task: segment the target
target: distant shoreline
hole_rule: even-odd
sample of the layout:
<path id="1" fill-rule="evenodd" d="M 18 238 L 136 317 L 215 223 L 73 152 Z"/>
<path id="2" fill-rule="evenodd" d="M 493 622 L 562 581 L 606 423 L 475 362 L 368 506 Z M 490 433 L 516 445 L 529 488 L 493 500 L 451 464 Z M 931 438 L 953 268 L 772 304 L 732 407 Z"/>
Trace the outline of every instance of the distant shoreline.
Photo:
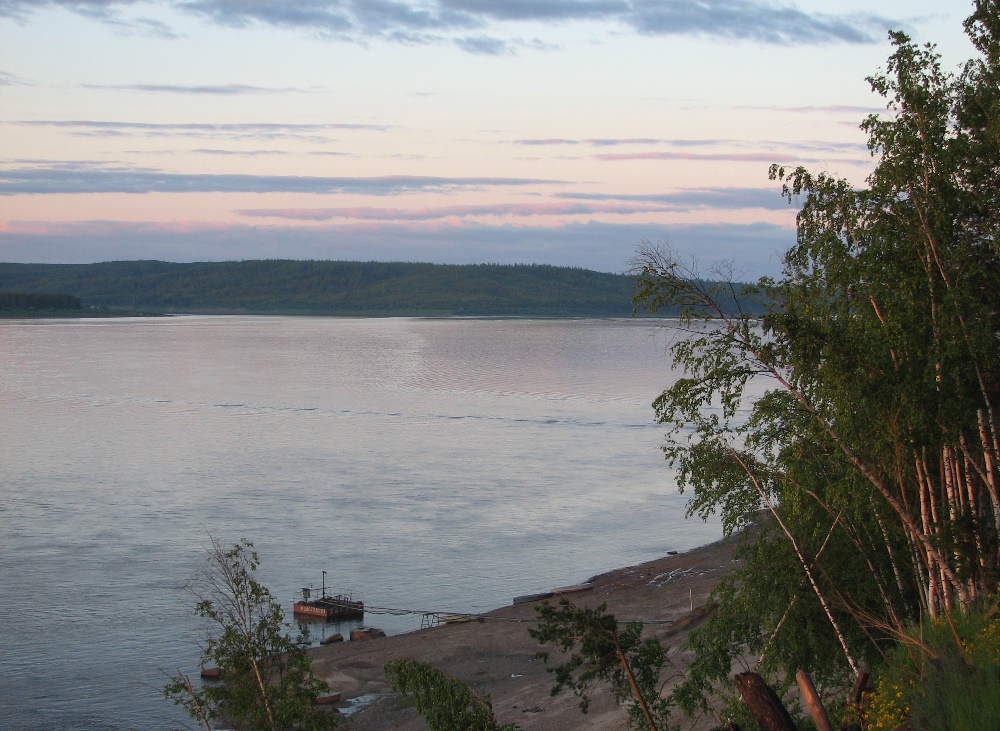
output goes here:
<path id="1" fill-rule="evenodd" d="M 631 317 L 637 281 L 636 276 L 545 265 L 453 265 L 395 262 L 247 260 L 227 262 L 201 262 L 123 261 L 88 264 L 28 264 L 0 262 L 0 290 L 36 297 L 60 293 L 78 300 L 84 308 L 96 307 L 123 312 L 205 314 L 252 314 L 362 317 L 455 317 L 588 318 Z M 733 294 L 728 284 L 720 296 L 742 311 L 762 305 L 756 298 Z M 661 309 L 664 316 L 679 314 L 680 308 L 669 304 Z"/>
<path id="2" fill-rule="evenodd" d="M 0 310 L 0 319 L 7 320 L 69 319 L 100 319 L 123 318 L 156 317 L 171 317 L 170 313 L 154 312 L 140 312 L 125 310 L 117 310 L 101 308 L 93 309 L 51 310 Z"/>
<path id="3" fill-rule="evenodd" d="M 165 318 L 192 316 L 245 317 L 282 317 L 360 319 L 379 319 L 402 318 L 456 320 L 608 320 L 653 321 L 676 319 L 668 316 L 582 315 L 525 314 L 521 315 L 464 314 L 411 311 L 387 312 L 383 311 L 364 313 L 352 312 L 298 311 L 227 311 L 207 310 L 185 311 L 167 311 L 161 312 L 101 309 L 58 311 L 0 311 L 0 319 L 18 320 L 59 319 Z"/>

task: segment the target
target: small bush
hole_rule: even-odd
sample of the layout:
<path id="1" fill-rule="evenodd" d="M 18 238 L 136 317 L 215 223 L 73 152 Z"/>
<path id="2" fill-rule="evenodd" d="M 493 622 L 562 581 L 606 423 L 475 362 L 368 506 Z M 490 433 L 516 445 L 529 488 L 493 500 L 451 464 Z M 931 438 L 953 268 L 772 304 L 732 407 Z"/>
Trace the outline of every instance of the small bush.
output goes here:
<path id="1" fill-rule="evenodd" d="M 889 654 L 888 662 L 879 675 L 875 692 L 868 696 L 863 718 L 867 731 L 892 730 L 909 718 L 914 728 L 923 731 L 956 731 L 1000 728 L 1000 620 L 997 616 L 998 596 L 994 596 L 989 603 L 972 610 L 926 621 L 914 628 L 907 640 L 899 643 Z"/>

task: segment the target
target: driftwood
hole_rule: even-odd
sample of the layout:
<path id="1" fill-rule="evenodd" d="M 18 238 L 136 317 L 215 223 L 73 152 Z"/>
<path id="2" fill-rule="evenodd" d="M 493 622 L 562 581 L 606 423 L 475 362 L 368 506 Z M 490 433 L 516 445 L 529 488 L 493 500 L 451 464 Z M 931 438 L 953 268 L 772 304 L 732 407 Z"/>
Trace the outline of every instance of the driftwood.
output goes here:
<path id="1" fill-rule="evenodd" d="M 758 674 L 750 672 L 734 675 L 736 686 L 754 719 L 764 731 L 797 731 L 795 726 L 787 710 L 779 698 Z M 835 731 L 809 673 L 800 670 L 796 675 L 797 683 L 818 731 Z M 855 706 L 860 706 L 870 678 L 870 671 L 866 665 L 861 670 L 850 698 Z M 846 723 L 841 727 L 841 731 L 861 731 L 859 725 Z M 912 731 L 912 727 L 905 724 L 893 731 Z M 727 731 L 739 731 L 739 727 L 734 723 L 730 723 Z"/>
<path id="2" fill-rule="evenodd" d="M 795 726 L 787 710 L 774 692 L 758 674 L 749 672 L 737 674 L 734 679 L 737 687 L 752 716 L 764 731 L 797 731 Z"/>

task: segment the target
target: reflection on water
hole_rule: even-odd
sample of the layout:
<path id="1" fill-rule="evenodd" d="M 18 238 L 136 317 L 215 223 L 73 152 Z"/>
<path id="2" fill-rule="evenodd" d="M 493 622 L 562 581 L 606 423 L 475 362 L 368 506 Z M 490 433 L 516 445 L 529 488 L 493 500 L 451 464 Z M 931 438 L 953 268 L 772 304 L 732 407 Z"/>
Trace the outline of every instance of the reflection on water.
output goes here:
<path id="1" fill-rule="evenodd" d="M 351 630 L 365 626 L 367 620 L 359 619 L 328 621 L 306 619 L 295 617 L 294 623 L 303 644 L 309 646 L 314 646 L 322 644 L 329 644 L 328 640 L 335 635 L 340 635 L 346 642 L 350 637 Z"/>
<path id="2" fill-rule="evenodd" d="M 196 670 L 202 625 L 184 583 L 198 571 L 209 534 L 227 543 L 247 536 L 262 555 L 261 579 L 289 608 L 299 589 L 326 569 L 333 583 L 364 594 L 368 605 L 414 612 L 369 614 L 364 621 L 393 633 L 419 628 L 422 612 L 476 612 L 507 603 L 513 596 L 585 579 L 601 571 L 714 540 L 718 526 L 683 520 L 683 507 L 658 448 L 664 429 L 652 423 L 651 401 L 672 379 L 664 352 L 672 335 L 637 321 L 573 321 L 186 317 L 138 320 L 0 321 L 0 610 L 0 727 L 23 729 L 164 729 L 182 719 L 160 694 L 165 672 Z"/>

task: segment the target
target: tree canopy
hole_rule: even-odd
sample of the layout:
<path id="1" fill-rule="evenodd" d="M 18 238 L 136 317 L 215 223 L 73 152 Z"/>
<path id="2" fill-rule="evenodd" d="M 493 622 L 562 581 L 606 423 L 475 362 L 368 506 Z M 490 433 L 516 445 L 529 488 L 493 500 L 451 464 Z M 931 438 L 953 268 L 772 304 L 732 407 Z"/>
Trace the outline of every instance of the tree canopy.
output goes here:
<path id="1" fill-rule="evenodd" d="M 716 590 L 719 612 L 693 642 L 699 658 L 677 696 L 694 709 L 716 682 L 727 682 L 733 657 L 748 650 L 773 677 L 790 679 L 803 668 L 825 683 L 841 682 L 866 659 L 876 663 L 890 642 L 903 638 L 908 621 L 958 612 L 995 590 L 1000 564 L 1000 303 L 1000 10 L 995 0 L 979 0 L 964 27 L 978 52 L 957 75 L 944 72 L 933 45 L 918 45 L 902 32 L 889 34 L 894 50 L 884 71 L 869 78 L 872 90 L 886 99 L 887 112 L 864 121 L 875 166 L 864 187 L 803 168 L 770 168 L 790 202 L 799 203 L 796 244 L 785 255 L 782 275 L 742 291 L 769 304 L 763 316 L 728 308 L 668 248 L 643 248 L 636 302 L 654 311 L 671 302 L 687 306 L 682 321 L 692 335 L 674 350 L 675 362 L 688 373 L 654 402 L 658 419 L 669 427 L 664 454 L 678 469 L 682 486 L 692 491 L 692 514 L 720 513 L 728 532 L 760 522 L 741 569 Z"/>

